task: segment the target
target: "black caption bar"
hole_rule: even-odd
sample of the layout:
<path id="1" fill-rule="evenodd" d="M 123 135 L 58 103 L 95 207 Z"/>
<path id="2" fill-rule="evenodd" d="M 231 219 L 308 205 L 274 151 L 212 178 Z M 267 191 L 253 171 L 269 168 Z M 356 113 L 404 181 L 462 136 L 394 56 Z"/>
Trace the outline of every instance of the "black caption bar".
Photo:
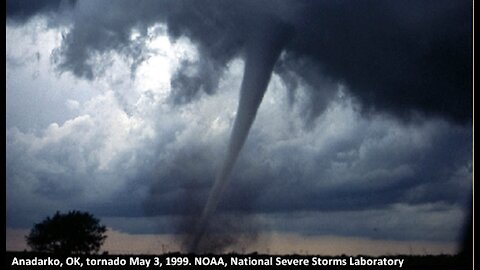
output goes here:
<path id="1" fill-rule="evenodd" d="M 59 256 L 51 254 L 24 252 L 7 252 L 6 269 L 186 269 L 197 269 L 201 268 L 214 269 L 240 269 L 265 268 L 274 269 L 279 268 L 288 269 L 295 268 L 326 269 L 467 269 L 468 262 L 461 256 L 442 255 L 436 256 L 390 256 L 380 257 L 358 256 L 341 256 L 333 257 L 329 256 L 299 255 L 281 255 L 241 254 L 211 255 L 198 255 L 175 253 L 159 255 L 81 255 Z"/>

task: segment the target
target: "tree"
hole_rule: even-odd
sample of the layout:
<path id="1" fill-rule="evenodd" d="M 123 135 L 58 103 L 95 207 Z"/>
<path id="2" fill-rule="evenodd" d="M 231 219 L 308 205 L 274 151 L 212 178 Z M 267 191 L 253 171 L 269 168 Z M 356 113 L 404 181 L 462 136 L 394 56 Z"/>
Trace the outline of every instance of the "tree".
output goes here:
<path id="1" fill-rule="evenodd" d="M 92 215 L 86 212 L 75 211 L 71 211 L 66 214 L 62 214 L 57 211 L 52 218 L 48 217 L 40 223 L 34 225 L 26 239 L 28 244 L 33 251 L 54 253 L 61 254 L 84 254 L 97 253 L 104 242 L 107 236 L 105 235 L 106 227 L 99 224 L 99 220 Z"/>

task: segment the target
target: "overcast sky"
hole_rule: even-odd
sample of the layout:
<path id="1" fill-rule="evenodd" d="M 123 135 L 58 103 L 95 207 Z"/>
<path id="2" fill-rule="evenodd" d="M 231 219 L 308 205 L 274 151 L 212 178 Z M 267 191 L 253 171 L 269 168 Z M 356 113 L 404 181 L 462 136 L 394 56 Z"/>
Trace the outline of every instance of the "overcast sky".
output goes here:
<path id="1" fill-rule="evenodd" d="M 227 234 L 244 233 L 255 235 L 271 233 L 309 237 L 327 236 L 390 241 L 445 243 L 455 246 L 460 239 L 470 211 L 472 178 L 471 2 L 467 1 L 346 1 L 333 2 L 286 1 L 35 1 L 7 1 L 6 50 L 6 148 L 7 228 L 26 229 L 56 211 L 81 210 L 91 212 L 112 230 L 130 235 L 147 234 L 183 234 L 190 216 L 201 209 L 223 159 L 236 112 L 248 48 L 263 45 L 258 41 L 270 38 L 270 24 L 289 31 L 254 123 L 234 169 L 216 216 L 218 231 Z"/>

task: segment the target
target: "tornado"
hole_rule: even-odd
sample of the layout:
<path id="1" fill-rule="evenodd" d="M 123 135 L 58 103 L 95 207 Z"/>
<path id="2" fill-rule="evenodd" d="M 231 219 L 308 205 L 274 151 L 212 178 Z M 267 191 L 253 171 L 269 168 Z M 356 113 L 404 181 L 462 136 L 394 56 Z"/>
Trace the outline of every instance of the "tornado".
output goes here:
<path id="1" fill-rule="evenodd" d="M 222 165 L 217 172 L 214 183 L 199 220 L 195 227 L 192 239 L 188 247 L 189 251 L 194 253 L 199 252 L 198 247 L 208 225 L 208 221 L 215 211 L 222 197 L 223 192 L 228 183 L 229 177 L 242 148 L 248 136 L 249 132 L 270 80 L 273 68 L 292 31 L 290 27 L 284 24 L 273 23 L 269 22 L 263 22 L 261 26 L 255 31 L 251 35 L 246 45 L 245 64 L 244 73 L 240 90 L 240 94 L 236 117 L 233 126 L 230 137 L 226 156 Z"/>

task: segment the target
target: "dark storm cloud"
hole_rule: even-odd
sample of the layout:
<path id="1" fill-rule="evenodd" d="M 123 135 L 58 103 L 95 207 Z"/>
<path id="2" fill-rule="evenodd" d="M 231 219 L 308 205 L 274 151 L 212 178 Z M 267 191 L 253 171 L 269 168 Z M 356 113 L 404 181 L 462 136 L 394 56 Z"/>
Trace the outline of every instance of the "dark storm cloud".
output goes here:
<path id="1" fill-rule="evenodd" d="M 228 187 L 218 210 L 225 212 L 249 212 L 253 209 L 262 213 L 310 211 L 334 211 L 381 209 L 397 203 L 416 204 L 441 203 L 463 206 L 465 202 L 464 195 L 469 189 L 468 184 L 471 180 L 469 164 L 471 153 L 471 130 L 450 126 L 444 123 L 426 124 L 426 126 L 407 127 L 402 132 L 389 123 L 382 127 L 378 133 L 371 134 L 365 126 L 361 125 L 345 138 L 327 138 L 324 143 L 333 147 L 323 149 L 318 153 L 312 153 L 301 144 L 286 147 L 280 146 L 266 146 L 261 143 L 262 139 L 254 129 L 251 135 L 252 139 L 238 163 L 232 180 L 235 184 Z M 202 204 L 210 186 L 208 184 L 214 174 L 208 152 L 196 152 L 191 155 L 183 155 L 181 162 L 175 162 L 177 169 L 166 170 L 153 187 L 152 192 L 146 206 L 151 215 L 159 215 L 180 213 L 191 214 L 198 211 L 197 207 Z M 409 128 L 420 130 L 414 139 L 407 134 Z M 199 171 L 190 167 L 195 163 L 195 168 L 210 168 Z M 377 142 L 372 141 L 371 137 L 376 137 Z"/>
<path id="2" fill-rule="evenodd" d="M 133 27 L 143 32 L 147 26 L 157 22 L 167 22 L 169 35 L 173 38 L 187 36 L 196 43 L 202 56 L 199 66 L 202 71 L 194 76 L 186 76 L 183 68 L 174 78 L 174 101 L 189 100 L 200 91 L 213 94 L 219 74 L 227 62 L 241 53 L 245 45 L 266 22 L 277 22 L 295 28 L 295 34 L 287 41 L 286 54 L 280 61 L 284 68 L 282 74 L 290 69 L 311 84 L 314 91 L 323 91 L 322 86 L 314 78 L 296 70 L 299 61 L 307 60 L 313 68 L 332 80 L 342 82 L 363 103 L 365 111 L 386 111 L 407 119 L 412 111 L 418 111 L 428 115 L 437 115 L 464 122 L 471 118 L 472 20 L 472 5 L 470 1 L 258 1 L 138 1 L 94 1 L 77 2 L 72 31 L 66 35 L 58 57 L 59 66 L 80 76 L 93 78 L 92 63 L 88 61 L 92 55 L 113 50 L 122 51 L 132 45 L 129 37 Z M 50 10 L 55 5 L 46 1 L 34 5 L 29 9 L 25 3 L 17 3 L 7 15 L 12 17 L 23 9 L 27 9 L 24 16 L 33 15 L 35 7 L 39 11 Z M 323 99 L 319 99 L 320 104 L 311 104 L 311 116 L 319 115 L 318 108 L 322 108 Z"/>
<path id="3" fill-rule="evenodd" d="M 200 93 L 204 93 L 211 94 L 215 93 L 222 73 L 223 67 L 221 69 L 218 64 L 207 58 L 200 56 L 200 60 L 192 61 L 184 60 L 180 65 L 179 70 L 171 77 L 171 86 L 173 90 L 171 97 L 175 104 L 184 104 L 190 102 L 195 98 L 198 98 Z"/>
<path id="4" fill-rule="evenodd" d="M 386 110 L 400 116 L 406 116 L 413 109 L 429 114 L 446 116 L 451 119 L 464 121 L 471 117 L 472 91 L 471 87 L 472 53 L 472 17 L 471 2 L 467 1 L 336 1 L 323 3 L 320 7 L 313 7 L 305 10 L 306 14 L 297 24 L 297 38 L 291 41 L 287 51 L 294 60 L 304 57 L 316 62 L 323 68 L 325 73 L 345 83 L 355 96 L 359 98 L 368 109 Z"/>
<path id="5" fill-rule="evenodd" d="M 72 8 L 75 4 L 77 0 L 40 0 L 36 1 L 22 0 L 6 0 L 6 9 L 7 21 L 10 20 L 10 22 L 22 23 L 29 19 L 29 18 L 38 14 L 49 14 L 57 12 L 63 9 Z"/>

